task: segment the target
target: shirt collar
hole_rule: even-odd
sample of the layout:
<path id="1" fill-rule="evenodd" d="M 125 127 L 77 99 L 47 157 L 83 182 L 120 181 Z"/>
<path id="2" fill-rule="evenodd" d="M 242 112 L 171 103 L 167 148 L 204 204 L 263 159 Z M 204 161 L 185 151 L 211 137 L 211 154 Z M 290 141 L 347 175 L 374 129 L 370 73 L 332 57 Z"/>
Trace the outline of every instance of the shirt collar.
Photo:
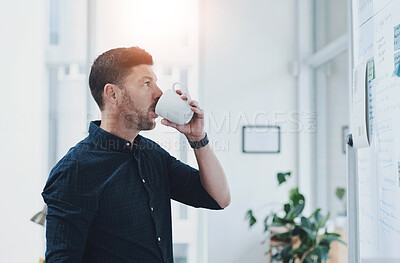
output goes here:
<path id="1" fill-rule="evenodd" d="M 126 140 L 110 133 L 100 128 L 101 120 L 91 121 L 89 128 L 89 133 L 94 139 L 96 143 L 100 147 L 104 149 L 123 152 L 130 152 L 131 148 L 132 142 Z M 133 144 L 133 151 L 137 150 L 140 146 L 141 139 L 141 135 L 138 134 L 135 138 Z"/>

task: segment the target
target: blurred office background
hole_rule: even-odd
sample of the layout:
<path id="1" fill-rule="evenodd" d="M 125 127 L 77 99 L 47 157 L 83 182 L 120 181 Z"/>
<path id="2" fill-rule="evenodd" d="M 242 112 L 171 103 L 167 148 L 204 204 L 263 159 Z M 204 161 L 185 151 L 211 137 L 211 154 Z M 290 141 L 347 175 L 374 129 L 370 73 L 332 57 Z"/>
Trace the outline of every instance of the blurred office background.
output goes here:
<path id="1" fill-rule="evenodd" d="M 343 134 L 349 124 L 348 67 L 348 2 L 344 0 L 217 0 L 19 0 L 11 1 L 1 0 L 2 14 L 0 18 L 1 88 L 0 121 L 1 125 L 0 174 L 0 262 L 37 262 L 45 253 L 44 228 L 31 222 L 30 218 L 43 208 L 41 193 L 50 170 L 68 149 L 86 136 L 89 122 L 100 117 L 97 107 L 91 97 L 87 82 L 90 65 L 99 54 L 114 47 L 141 46 L 153 55 L 160 88 L 166 91 L 176 80 L 187 84 L 192 95 L 206 111 L 206 128 L 215 151 L 227 174 L 232 196 L 231 205 L 223 211 L 205 211 L 173 203 L 173 233 L 175 263 L 268 262 L 261 223 L 250 229 L 244 218 L 247 210 L 253 208 L 260 218 L 287 201 L 287 190 L 298 185 L 307 198 L 306 213 L 320 206 L 324 213 L 331 212 L 331 226 L 343 224 L 338 218 L 344 215 L 342 203 L 335 196 L 336 188 L 346 186 L 345 157 L 343 150 Z M 243 125 L 277 125 L 281 127 L 281 148 L 279 154 L 247 154 L 242 152 L 242 129 Z M 159 124 L 155 130 L 142 134 L 155 140 L 178 158 L 196 167 L 193 152 L 187 148 L 184 136 Z M 276 173 L 288 171 L 293 174 L 287 185 L 278 188 Z"/>

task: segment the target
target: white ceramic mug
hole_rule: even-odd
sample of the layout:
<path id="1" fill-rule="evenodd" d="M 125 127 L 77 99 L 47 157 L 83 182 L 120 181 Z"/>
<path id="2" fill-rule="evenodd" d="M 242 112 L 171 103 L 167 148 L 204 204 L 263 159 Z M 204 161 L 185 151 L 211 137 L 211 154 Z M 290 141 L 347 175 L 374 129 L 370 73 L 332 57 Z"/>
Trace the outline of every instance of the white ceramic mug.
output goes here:
<path id="1" fill-rule="evenodd" d="M 174 123 L 179 124 L 186 124 L 192 119 L 194 112 L 191 110 L 192 106 L 188 103 L 191 99 L 187 89 L 182 83 L 177 82 L 172 85 L 172 89 L 169 89 L 162 94 L 156 105 L 155 112 L 157 115 L 162 117 Z M 182 92 L 187 94 L 187 100 L 183 100 L 180 95 L 176 93 L 175 85 L 180 85 L 183 87 Z"/>

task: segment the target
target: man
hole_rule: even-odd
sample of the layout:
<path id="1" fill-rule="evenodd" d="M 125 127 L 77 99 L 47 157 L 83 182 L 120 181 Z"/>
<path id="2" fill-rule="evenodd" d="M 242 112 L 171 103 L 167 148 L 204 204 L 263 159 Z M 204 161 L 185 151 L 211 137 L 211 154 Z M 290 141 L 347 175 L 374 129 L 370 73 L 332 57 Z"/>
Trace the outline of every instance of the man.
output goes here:
<path id="1" fill-rule="evenodd" d="M 152 130 L 155 126 L 155 106 L 162 93 L 156 83 L 157 79 L 152 69 L 153 59 L 146 51 L 136 47 L 109 50 L 98 57 L 93 63 L 89 78 L 89 85 L 93 96 L 101 111 L 101 120 L 90 123 L 88 136 L 69 151 L 53 168 L 42 194 L 48 206 L 46 233 L 47 244 L 46 259 L 47 263 L 58 262 L 138 262 L 142 263 L 163 262 L 173 262 L 171 218 L 171 198 L 191 206 L 213 209 L 222 209 L 230 204 L 230 194 L 226 178 L 220 164 L 209 145 L 204 129 L 204 113 L 196 101 L 189 101 L 194 113 L 192 120 L 186 125 L 177 125 L 163 119 L 162 124 L 175 128 L 186 136 L 194 150 L 198 164 L 199 170 L 194 169 L 171 156 L 156 143 L 138 134 L 141 130 Z M 186 94 L 177 91 L 183 100 L 187 100 Z"/>

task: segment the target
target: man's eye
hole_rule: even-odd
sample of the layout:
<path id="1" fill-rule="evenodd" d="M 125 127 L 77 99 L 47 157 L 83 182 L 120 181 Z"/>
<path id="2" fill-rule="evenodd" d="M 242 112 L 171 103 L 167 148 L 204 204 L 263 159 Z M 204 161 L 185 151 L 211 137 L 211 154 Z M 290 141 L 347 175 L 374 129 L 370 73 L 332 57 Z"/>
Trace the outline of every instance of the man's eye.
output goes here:
<path id="1" fill-rule="evenodd" d="M 145 82 L 144 85 L 148 86 L 150 84 L 149 80 L 148 82 Z"/>

